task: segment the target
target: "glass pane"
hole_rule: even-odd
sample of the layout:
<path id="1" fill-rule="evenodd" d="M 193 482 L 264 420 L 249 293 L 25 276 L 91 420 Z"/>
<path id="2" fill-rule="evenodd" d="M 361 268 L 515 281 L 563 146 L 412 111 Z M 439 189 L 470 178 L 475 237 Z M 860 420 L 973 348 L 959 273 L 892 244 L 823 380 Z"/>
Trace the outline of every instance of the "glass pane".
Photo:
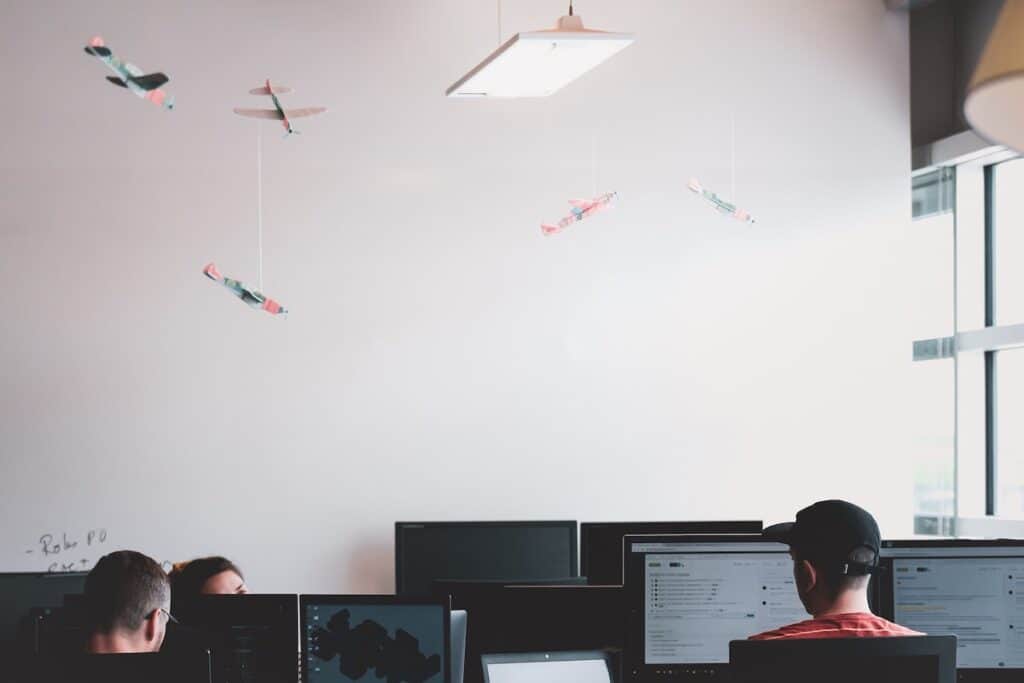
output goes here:
<path id="1" fill-rule="evenodd" d="M 914 475 L 914 510 L 917 517 L 948 517 L 954 513 L 954 363 L 950 358 L 913 363 L 912 371 L 914 375 L 913 392 L 914 409 L 907 411 L 908 432 L 911 436 L 910 446 Z M 954 246 L 954 221 L 952 212 L 944 212 L 913 220 L 908 229 L 914 259 L 907 262 L 909 292 L 913 305 L 908 311 L 910 328 L 915 340 L 950 336 L 953 332 L 953 313 L 954 287 L 953 268 Z M 942 189 L 945 194 L 952 196 L 951 182 Z"/>
<path id="2" fill-rule="evenodd" d="M 996 365 L 997 417 L 996 431 L 998 460 L 996 469 L 997 493 L 996 513 L 1000 516 L 1024 518 L 1024 422 L 1021 418 L 1024 414 L 1024 349 L 1013 349 L 997 353 Z"/>
<path id="3" fill-rule="evenodd" d="M 957 244 L 957 269 L 958 331 L 976 330 L 985 327 L 985 213 L 984 168 L 980 163 L 958 166 L 956 173 L 956 222 Z"/>
<path id="4" fill-rule="evenodd" d="M 1024 158 L 997 165 L 994 170 L 994 235 L 996 298 L 996 324 L 1001 325 L 1024 323 Z"/>

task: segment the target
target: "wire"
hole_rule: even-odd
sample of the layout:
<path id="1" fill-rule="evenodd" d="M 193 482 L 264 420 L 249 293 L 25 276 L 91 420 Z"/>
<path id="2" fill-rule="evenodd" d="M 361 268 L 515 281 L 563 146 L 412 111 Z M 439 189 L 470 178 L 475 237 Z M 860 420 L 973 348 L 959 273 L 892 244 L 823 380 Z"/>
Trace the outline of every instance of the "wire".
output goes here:
<path id="1" fill-rule="evenodd" d="M 569 0 L 569 10 L 568 12 L 569 16 L 573 16 L 574 12 L 573 7 L 573 0 Z"/>
<path id="2" fill-rule="evenodd" d="M 497 0 L 497 42 L 500 47 L 502 38 L 502 5 L 501 0 Z"/>
<path id="3" fill-rule="evenodd" d="M 735 202 L 737 201 L 736 192 L 736 145 L 735 122 L 735 112 L 733 111 L 730 118 L 731 126 L 731 201 Z"/>
<path id="4" fill-rule="evenodd" d="M 262 123 L 257 120 L 257 172 L 258 178 L 257 229 L 258 288 L 261 293 L 263 290 L 263 251 L 262 228 L 262 136 Z"/>

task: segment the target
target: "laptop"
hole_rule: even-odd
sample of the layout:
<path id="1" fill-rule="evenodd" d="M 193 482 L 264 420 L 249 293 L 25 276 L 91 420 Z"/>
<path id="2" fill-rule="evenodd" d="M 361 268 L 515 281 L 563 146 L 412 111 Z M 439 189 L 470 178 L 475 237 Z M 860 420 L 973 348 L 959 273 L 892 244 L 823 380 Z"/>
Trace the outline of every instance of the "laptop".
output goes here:
<path id="1" fill-rule="evenodd" d="M 498 654 L 483 655 L 482 660 L 485 683 L 612 683 L 611 665 L 609 655 L 602 651 L 560 651 L 558 652 Z"/>

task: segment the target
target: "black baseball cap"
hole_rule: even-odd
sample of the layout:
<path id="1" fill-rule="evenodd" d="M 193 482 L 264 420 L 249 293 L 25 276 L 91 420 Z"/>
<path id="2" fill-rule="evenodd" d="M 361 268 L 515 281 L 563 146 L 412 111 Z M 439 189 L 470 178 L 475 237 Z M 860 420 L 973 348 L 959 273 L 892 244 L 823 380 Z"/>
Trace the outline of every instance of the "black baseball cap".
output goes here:
<path id="1" fill-rule="evenodd" d="M 764 538 L 788 544 L 799 558 L 809 560 L 816 565 L 844 576 L 861 576 L 877 573 L 881 541 L 879 528 L 876 521 L 870 513 L 856 505 L 842 500 L 825 500 L 813 504 L 797 513 L 795 522 L 778 524 L 767 527 L 762 533 Z M 869 548 L 875 552 L 874 560 L 869 564 L 849 560 L 850 553 L 859 548 Z"/>

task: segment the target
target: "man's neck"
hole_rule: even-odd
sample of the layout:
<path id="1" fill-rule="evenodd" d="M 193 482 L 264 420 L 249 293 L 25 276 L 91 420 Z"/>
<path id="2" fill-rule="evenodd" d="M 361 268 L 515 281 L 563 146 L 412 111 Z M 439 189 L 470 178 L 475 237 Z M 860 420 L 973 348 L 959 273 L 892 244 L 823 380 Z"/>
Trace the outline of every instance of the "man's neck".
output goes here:
<path id="1" fill-rule="evenodd" d="M 87 646 L 88 652 L 92 654 L 114 654 L 148 652 L 152 650 L 144 643 L 140 643 L 138 638 L 127 635 L 120 632 L 113 632 L 109 633 L 94 633 L 90 636 Z"/>
<path id="2" fill-rule="evenodd" d="M 871 613 L 866 589 L 862 591 L 848 591 L 841 594 L 825 608 L 812 615 L 816 619 L 842 614 L 855 613 Z"/>

